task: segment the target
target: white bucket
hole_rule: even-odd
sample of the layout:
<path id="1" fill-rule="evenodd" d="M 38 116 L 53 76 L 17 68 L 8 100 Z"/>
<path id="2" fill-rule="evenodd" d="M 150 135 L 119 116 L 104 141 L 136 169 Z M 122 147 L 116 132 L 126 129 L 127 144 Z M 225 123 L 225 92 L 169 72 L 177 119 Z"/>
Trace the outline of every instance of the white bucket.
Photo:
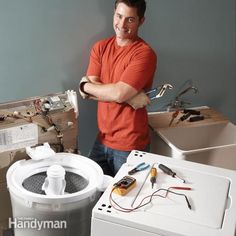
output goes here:
<path id="1" fill-rule="evenodd" d="M 91 211 L 101 194 L 107 186 L 104 182 L 107 181 L 100 166 L 96 163 L 88 158 L 79 155 L 66 153 L 58 153 L 51 157 L 40 160 L 23 160 L 15 162 L 8 170 L 7 175 L 7 183 L 10 194 L 13 214 L 13 218 L 9 220 L 9 224 L 14 230 L 15 236 L 64 236 L 90 236 L 90 231 Z M 65 179 L 66 185 L 62 192 L 46 195 L 42 188 L 45 181 L 48 168 L 55 165 L 59 165 L 65 169 Z"/>

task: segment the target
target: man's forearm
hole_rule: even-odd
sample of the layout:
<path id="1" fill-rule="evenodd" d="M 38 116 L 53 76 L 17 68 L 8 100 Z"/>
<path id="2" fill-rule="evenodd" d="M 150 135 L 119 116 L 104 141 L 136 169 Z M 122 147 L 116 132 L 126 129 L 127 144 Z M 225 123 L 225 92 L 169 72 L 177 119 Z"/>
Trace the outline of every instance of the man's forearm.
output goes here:
<path id="1" fill-rule="evenodd" d="M 82 82 L 80 82 L 80 92 L 84 98 L 88 98 L 105 102 L 109 102 L 126 103 L 128 104 L 136 110 L 137 109 L 142 108 L 150 104 L 150 100 L 148 96 L 142 91 L 138 93 L 137 92 L 136 90 L 126 83 L 120 82 L 113 84 L 103 84 L 99 82 L 95 81 L 94 83 L 86 77 L 82 77 Z"/>
<path id="2" fill-rule="evenodd" d="M 83 86 L 84 91 L 90 95 L 89 97 L 95 100 L 97 100 L 107 102 L 115 102 L 120 103 L 124 102 L 137 93 L 137 91 L 130 86 L 124 83 L 120 83 L 108 84 L 102 84 L 88 83 L 84 84 L 84 88 Z"/>

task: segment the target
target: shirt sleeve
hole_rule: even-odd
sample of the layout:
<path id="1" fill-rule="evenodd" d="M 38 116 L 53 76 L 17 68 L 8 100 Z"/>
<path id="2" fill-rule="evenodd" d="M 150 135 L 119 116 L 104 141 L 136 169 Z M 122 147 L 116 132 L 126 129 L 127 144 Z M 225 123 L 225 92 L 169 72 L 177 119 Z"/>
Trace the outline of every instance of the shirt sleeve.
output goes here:
<path id="1" fill-rule="evenodd" d="M 90 54 L 89 64 L 88 66 L 86 75 L 89 76 L 99 76 L 100 78 L 102 64 L 101 63 L 100 53 L 99 46 L 99 42 L 97 42 L 93 47 Z"/>
<path id="2" fill-rule="evenodd" d="M 122 81 L 128 84 L 134 88 L 138 91 L 142 90 L 142 89 L 146 90 L 150 88 L 152 86 L 153 80 L 157 65 L 157 57 L 155 53 L 152 49 L 147 47 L 145 50 L 139 50 L 136 54 L 131 57 L 130 63 L 123 73 L 122 76 L 121 81 Z"/>

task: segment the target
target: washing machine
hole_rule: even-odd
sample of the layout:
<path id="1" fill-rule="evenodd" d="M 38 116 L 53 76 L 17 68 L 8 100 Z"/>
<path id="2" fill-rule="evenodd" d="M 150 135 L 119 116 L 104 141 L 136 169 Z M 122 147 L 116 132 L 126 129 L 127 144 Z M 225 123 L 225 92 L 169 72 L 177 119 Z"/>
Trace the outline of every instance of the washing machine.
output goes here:
<path id="1" fill-rule="evenodd" d="M 47 143 L 44 146 L 33 148 L 28 147 L 26 152 L 34 159 L 16 161 L 7 171 L 7 183 L 10 194 L 13 215 L 9 220 L 9 226 L 14 229 L 14 236 L 72 236 L 76 235 L 81 236 L 89 236 L 90 232 L 91 212 L 93 207 L 106 187 L 109 176 L 104 176 L 101 167 L 96 163 L 88 158 L 77 154 L 67 153 L 55 153 Z"/>
<path id="2" fill-rule="evenodd" d="M 197 236 L 201 235 L 214 236 L 236 236 L 236 172 L 231 170 L 170 158 L 163 156 L 134 150 L 130 154 L 125 164 L 121 168 L 112 182 L 94 207 L 92 213 L 91 236 L 121 236 L 128 236 L 132 235 L 141 236 Z M 156 180 L 152 188 L 150 172 L 154 167 L 157 172 Z M 172 170 L 174 174 L 168 176 L 160 167 L 160 163 Z M 130 171 L 141 164 L 145 164 L 145 167 L 130 176 Z M 130 177 L 135 180 L 135 184 L 130 185 L 129 181 Z M 124 191 L 116 191 L 118 188 L 126 190 Z M 125 176 L 126 181 L 122 181 Z"/>

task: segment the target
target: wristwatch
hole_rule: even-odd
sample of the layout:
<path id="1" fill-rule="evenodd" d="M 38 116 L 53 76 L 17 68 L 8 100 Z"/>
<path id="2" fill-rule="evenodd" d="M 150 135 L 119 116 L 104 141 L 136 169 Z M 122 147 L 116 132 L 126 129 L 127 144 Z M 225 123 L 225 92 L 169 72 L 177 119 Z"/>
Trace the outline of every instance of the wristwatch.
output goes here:
<path id="1" fill-rule="evenodd" d="M 85 81 L 80 83 L 80 87 L 81 93 L 82 91 L 85 95 L 89 96 L 89 94 L 88 93 L 84 91 L 84 85 L 87 83 L 89 83 L 89 81 Z"/>

